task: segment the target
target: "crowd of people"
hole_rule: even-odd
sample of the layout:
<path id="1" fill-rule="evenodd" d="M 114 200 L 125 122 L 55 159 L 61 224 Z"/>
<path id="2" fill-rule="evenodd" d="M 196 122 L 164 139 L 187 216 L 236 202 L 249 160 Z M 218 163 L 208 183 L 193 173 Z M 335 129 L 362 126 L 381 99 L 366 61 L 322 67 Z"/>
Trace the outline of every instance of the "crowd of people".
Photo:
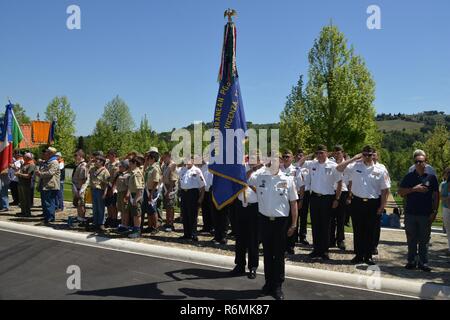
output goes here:
<path id="1" fill-rule="evenodd" d="M 211 234 L 214 245 L 224 245 L 231 236 L 235 236 L 235 267 L 230 273 L 235 276 L 247 274 L 250 279 L 255 279 L 259 260 L 259 246 L 263 244 L 265 284 L 263 292 L 283 300 L 284 262 L 286 254 L 295 254 L 296 245 L 311 246 L 307 239 L 309 214 L 312 230 L 312 250 L 309 256 L 312 260 L 330 261 L 329 250 L 335 247 L 343 251 L 349 250 L 345 241 L 345 226 L 351 222 L 353 230 L 354 256 L 351 263 L 372 265 L 376 264 L 373 257 L 377 255 L 382 219 L 386 207 L 391 186 L 388 170 L 379 162 L 376 150 L 370 146 L 364 147 L 361 153 L 350 158 L 339 145 L 329 152 L 326 146 L 318 145 L 313 154 L 307 155 L 299 148 L 295 154 L 290 150 L 284 150 L 279 157 L 262 157 L 259 153 L 246 158 L 247 186 L 232 203 L 218 211 L 214 205 L 211 191 L 214 177 L 208 170 L 208 163 L 204 161 L 199 166 L 192 156 L 179 166 L 172 161 L 170 152 L 162 154 L 154 146 L 145 154 L 132 152 L 120 158 L 115 150 L 93 152 L 88 158 L 81 149 L 74 153 L 75 167 L 72 174 L 73 205 L 77 208 L 77 216 L 69 219 L 68 223 L 100 233 L 110 229 L 130 238 L 139 238 L 144 233 L 175 232 L 175 209 L 179 207 L 183 230 L 182 241 L 198 242 L 198 211 L 202 213 L 203 229 L 199 232 Z M 442 202 L 445 230 L 450 230 L 449 188 L 450 168 L 445 171 L 440 186 L 434 169 L 427 162 L 425 151 L 415 150 L 413 157 L 413 164 L 399 185 L 398 194 L 405 198 L 404 221 L 408 247 L 407 269 L 419 269 L 429 272 L 428 253 L 432 223 L 436 217 L 440 200 Z M 57 210 L 64 210 L 63 191 L 65 177 L 64 160 L 54 147 L 48 147 L 36 162 L 32 154 L 16 152 L 9 168 L 0 174 L 0 211 L 8 211 L 8 187 L 13 199 L 12 205 L 20 205 L 20 216 L 31 216 L 35 184 L 41 196 L 44 224 L 53 223 Z M 92 216 L 87 214 L 86 203 L 89 199 L 92 203 Z"/>

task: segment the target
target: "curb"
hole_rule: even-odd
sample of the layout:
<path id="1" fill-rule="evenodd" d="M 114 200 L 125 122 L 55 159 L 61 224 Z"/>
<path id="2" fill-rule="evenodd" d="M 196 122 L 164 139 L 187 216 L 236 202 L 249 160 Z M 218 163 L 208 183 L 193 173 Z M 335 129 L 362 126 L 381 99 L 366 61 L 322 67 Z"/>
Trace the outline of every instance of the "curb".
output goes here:
<path id="1" fill-rule="evenodd" d="M 93 235 L 61 230 L 56 230 L 46 227 L 29 226 L 15 223 L 0 221 L 0 230 L 33 236 L 70 243 L 142 255 L 203 265 L 230 269 L 235 266 L 233 257 L 210 253 L 200 252 L 190 250 L 135 242 L 126 240 L 112 239 Z M 366 275 L 358 275 L 340 272 L 297 266 L 286 264 L 285 269 L 286 277 L 301 280 L 310 281 L 339 286 L 344 286 L 358 289 L 391 294 L 402 295 L 424 299 L 450 300 L 450 287 L 429 282 L 387 278 L 381 277 L 379 269 L 375 268 L 369 268 Z M 260 260 L 260 270 L 264 269 L 263 264 Z"/>

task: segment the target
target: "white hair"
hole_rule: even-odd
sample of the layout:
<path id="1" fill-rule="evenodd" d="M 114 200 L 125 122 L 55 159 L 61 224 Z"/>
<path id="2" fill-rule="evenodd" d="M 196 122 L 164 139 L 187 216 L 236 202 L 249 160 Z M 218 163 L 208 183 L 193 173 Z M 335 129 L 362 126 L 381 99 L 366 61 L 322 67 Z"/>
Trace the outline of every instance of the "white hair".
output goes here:
<path id="1" fill-rule="evenodd" d="M 421 150 L 422 149 L 419 149 L 415 150 L 413 154 L 413 158 L 417 157 L 418 156 L 422 156 L 426 157 L 426 155 L 425 151 Z"/>

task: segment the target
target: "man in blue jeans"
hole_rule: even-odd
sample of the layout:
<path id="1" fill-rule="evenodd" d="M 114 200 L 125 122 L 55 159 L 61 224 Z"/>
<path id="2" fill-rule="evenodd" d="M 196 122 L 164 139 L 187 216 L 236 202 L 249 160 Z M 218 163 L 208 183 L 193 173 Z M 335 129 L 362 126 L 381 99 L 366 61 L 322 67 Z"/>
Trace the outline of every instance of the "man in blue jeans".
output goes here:
<path id="1" fill-rule="evenodd" d="M 425 174 L 426 160 L 424 155 L 418 155 L 414 158 L 415 164 L 415 170 L 407 174 L 403 179 L 400 185 L 399 195 L 406 198 L 405 217 L 405 228 L 408 246 L 408 262 L 405 268 L 411 270 L 417 267 L 426 272 L 432 271 L 428 264 L 428 241 L 432 223 L 436 217 L 439 201 L 438 182 L 435 175 Z M 418 262 L 416 261 L 418 255 Z"/>
<path id="2" fill-rule="evenodd" d="M 45 224 L 55 221 L 55 214 L 57 197 L 58 191 L 60 188 L 60 170 L 58 161 L 56 155 L 57 150 L 53 147 L 49 147 L 44 153 L 43 157 L 45 162 L 34 174 L 39 177 L 42 185 L 42 207 L 44 216 L 44 220 Z"/>

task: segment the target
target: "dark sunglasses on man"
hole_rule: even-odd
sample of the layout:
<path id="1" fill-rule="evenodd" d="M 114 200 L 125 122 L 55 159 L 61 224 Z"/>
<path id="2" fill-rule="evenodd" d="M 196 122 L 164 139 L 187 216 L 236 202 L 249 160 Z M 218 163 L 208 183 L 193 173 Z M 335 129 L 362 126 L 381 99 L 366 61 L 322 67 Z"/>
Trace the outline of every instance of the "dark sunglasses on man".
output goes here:
<path id="1" fill-rule="evenodd" d="M 363 153 L 363 156 L 366 157 L 372 157 L 373 155 L 373 153 Z"/>
<path id="2" fill-rule="evenodd" d="M 423 160 L 417 160 L 416 159 L 415 164 L 422 164 L 426 162 Z"/>

